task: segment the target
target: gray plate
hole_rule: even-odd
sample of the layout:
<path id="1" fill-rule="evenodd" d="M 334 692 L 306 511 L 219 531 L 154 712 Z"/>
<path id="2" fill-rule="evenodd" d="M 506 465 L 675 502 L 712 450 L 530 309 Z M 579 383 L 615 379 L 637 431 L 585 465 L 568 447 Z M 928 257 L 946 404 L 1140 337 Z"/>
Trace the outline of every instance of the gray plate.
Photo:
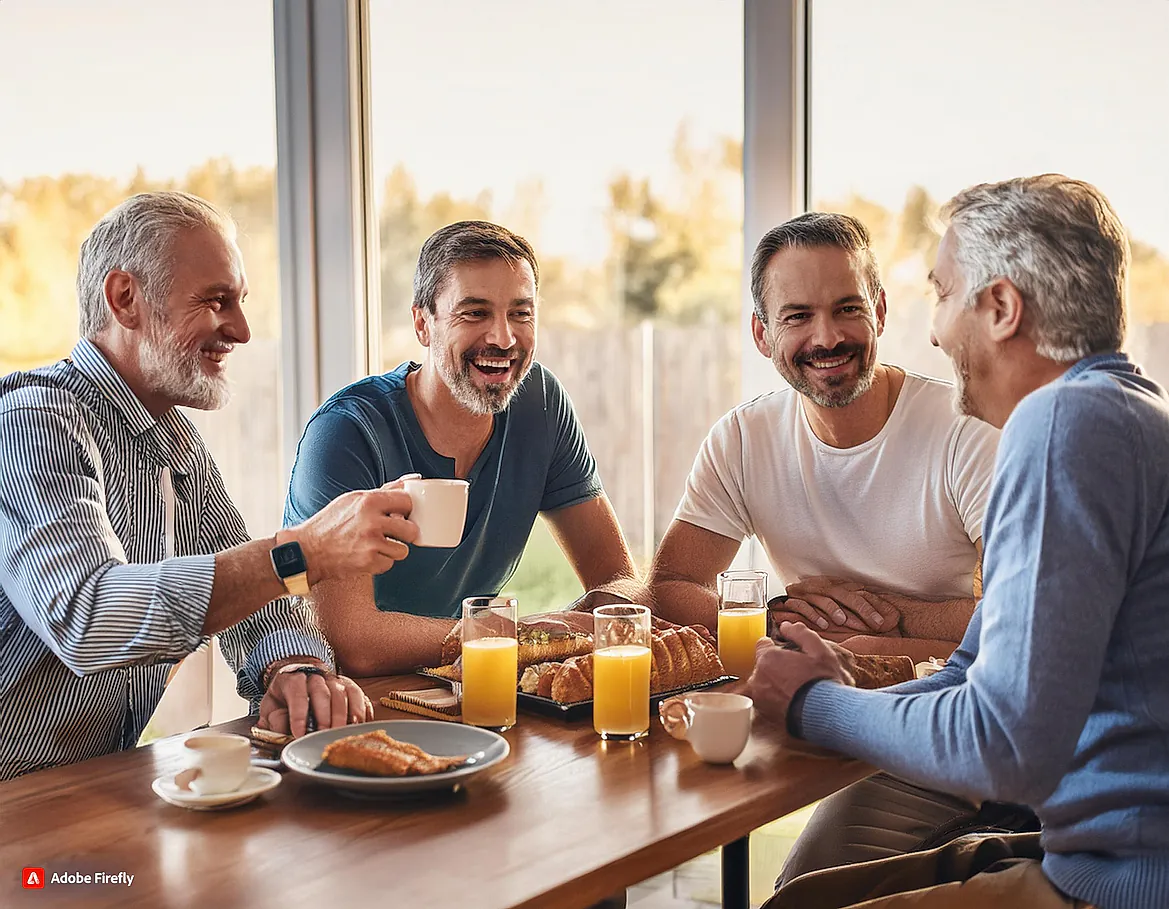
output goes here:
<path id="1" fill-rule="evenodd" d="M 411 796 L 418 793 L 456 789 L 469 778 L 502 761 L 510 752 L 509 742 L 497 733 L 475 727 L 437 720 L 390 720 L 371 722 L 315 732 L 293 741 L 282 750 L 282 761 L 289 769 L 317 783 L 351 793 L 383 797 Z M 437 756 L 477 755 L 475 764 L 447 772 L 411 777 L 375 777 L 329 766 L 321 761 L 325 746 L 343 737 L 369 732 L 380 728 L 397 740 L 412 743 Z"/>

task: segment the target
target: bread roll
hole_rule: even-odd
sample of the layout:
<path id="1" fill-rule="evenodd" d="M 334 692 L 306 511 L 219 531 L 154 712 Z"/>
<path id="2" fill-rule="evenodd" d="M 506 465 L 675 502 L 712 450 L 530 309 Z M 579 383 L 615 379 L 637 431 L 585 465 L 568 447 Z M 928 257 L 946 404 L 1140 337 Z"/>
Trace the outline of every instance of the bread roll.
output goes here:
<path id="1" fill-rule="evenodd" d="M 858 688 L 872 689 L 881 688 L 911 680 L 916 677 L 914 663 L 910 657 L 902 655 L 887 656 L 883 655 L 854 655 L 855 668 L 853 673 Z"/>

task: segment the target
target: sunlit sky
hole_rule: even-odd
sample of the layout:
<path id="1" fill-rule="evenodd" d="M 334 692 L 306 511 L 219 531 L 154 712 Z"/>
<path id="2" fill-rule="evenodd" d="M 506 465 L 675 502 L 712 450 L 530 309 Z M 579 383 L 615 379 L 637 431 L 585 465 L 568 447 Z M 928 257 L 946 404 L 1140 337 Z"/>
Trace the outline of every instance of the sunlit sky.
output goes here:
<path id="1" fill-rule="evenodd" d="M 987 0 L 947 3 L 930 0 L 813 0 L 813 188 L 817 198 L 836 198 L 854 189 L 894 207 L 914 181 L 942 199 L 968 183 L 1045 170 L 1060 170 L 1100 184 L 1136 236 L 1169 249 L 1169 0 Z M 545 252 L 595 258 L 604 242 L 600 218 L 608 179 L 622 170 L 661 178 L 667 171 L 676 127 L 687 120 L 698 143 L 742 132 L 742 13 L 738 0 L 492 0 L 373 0 L 374 169 L 378 184 L 396 161 L 408 166 L 424 194 L 444 189 L 465 197 L 491 187 L 503 212 L 520 180 L 543 178 L 546 221 L 539 240 Z M 269 0 L 204 0 L 198 4 L 141 0 L 0 0 L 0 180 L 76 171 L 125 176 L 141 164 L 152 177 L 176 176 L 213 155 L 270 167 L 275 160 L 271 7 Z"/>

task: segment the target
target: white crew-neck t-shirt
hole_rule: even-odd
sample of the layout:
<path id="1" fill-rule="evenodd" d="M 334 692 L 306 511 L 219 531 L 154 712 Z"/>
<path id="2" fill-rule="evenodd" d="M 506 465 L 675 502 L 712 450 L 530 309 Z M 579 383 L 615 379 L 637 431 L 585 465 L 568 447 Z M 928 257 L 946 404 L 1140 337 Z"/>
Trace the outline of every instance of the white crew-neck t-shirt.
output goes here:
<path id="1" fill-rule="evenodd" d="M 980 539 L 999 433 L 986 423 L 954 413 L 951 383 L 908 373 L 892 413 L 877 437 L 855 447 L 837 450 L 816 438 L 805 416 L 802 396 L 790 387 L 761 396 L 732 410 L 713 427 L 697 456 L 675 518 L 738 541 L 756 535 L 783 586 L 816 575 L 834 576 L 924 599 L 970 597 L 978 553 L 973 542 Z"/>

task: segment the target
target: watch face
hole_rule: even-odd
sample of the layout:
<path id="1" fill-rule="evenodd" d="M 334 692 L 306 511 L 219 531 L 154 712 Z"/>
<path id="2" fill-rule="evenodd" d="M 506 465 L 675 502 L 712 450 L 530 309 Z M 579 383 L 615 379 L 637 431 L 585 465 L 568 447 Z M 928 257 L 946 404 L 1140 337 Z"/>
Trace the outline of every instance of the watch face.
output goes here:
<path id="1" fill-rule="evenodd" d="M 300 546 L 295 542 L 289 542 L 276 547 L 272 551 L 272 560 L 278 574 L 282 579 L 305 572 L 307 568 Z"/>

